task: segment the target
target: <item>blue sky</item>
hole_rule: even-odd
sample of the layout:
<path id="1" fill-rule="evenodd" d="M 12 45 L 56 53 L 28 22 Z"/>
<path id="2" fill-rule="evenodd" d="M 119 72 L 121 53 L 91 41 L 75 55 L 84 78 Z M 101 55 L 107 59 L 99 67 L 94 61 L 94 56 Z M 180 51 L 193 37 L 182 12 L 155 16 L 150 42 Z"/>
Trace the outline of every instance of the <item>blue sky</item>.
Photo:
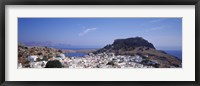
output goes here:
<path id="1" fill-rule="evenodd" d="M 181 50 L 182 48 L 182 18 L 18 18 L 18 38 L 19 42 L 41 42 L 50 41 L 56 43 L 61 43 L 68 44 L 76 46 L 100 47 L 102 47 L 108 44 L 112 44 L 115 39 L 134 37 L 138 36 L 143 38 L 154 44 L 154 45 L 157 49 L 168 50 Z"/>

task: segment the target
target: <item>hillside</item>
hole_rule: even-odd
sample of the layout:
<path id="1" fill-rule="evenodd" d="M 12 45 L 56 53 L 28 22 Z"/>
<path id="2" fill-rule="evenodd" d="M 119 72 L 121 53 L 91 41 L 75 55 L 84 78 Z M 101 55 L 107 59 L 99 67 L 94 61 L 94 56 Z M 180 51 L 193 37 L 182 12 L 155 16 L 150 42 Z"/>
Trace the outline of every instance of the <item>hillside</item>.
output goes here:
<path id="1" fill-rule="evenodd" d="M 105 52 L 108 53 L 115 53 L 117 55 L 129 55 L 133 56 L 138 55 L 149 61 L 153 61 L 159 64 L 159 67 L 163 68 L 174 67 L 181 67 L 182 65 L 181 60 L 180 60 L 173 56 L 163 51 L 157 50 L 156 49 L 153 44 L 149 42 L 141 37 L 133 37 L 135 38 L 118 39 L 114 40 L 113 44 L 110 44 L 101 49 L 98 50 L 92 53 L 96 54 Z"/>

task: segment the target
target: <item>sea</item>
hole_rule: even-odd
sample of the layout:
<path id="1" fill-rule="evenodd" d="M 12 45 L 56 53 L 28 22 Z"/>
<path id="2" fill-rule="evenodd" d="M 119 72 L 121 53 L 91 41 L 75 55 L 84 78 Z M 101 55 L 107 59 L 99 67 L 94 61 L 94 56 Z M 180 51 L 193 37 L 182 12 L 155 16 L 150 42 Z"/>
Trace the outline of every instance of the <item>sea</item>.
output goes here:
<path id="1" fill-rule="evenodd" d="M 65 56 L 74 57 L 82 57 L 86 55 L 87 55 L 87 53 L 77 52 L 72 52 L 70 53 L 65 53 Z"/>
<path id="2" fill-rule="evenodd" d="M 178 59 L 182 60 L 182 51 L 180 50 L 164 50 L 165 52 L 169 54 L 178 58 Z M 79 52 L 72 52 L 70 53 L 65 53 L 66 56 L 73 57 L 82 57 L 86 55 L 87 55 L 87 53 Z M 99 49 L 97 48 L 64 48 L 62 49 L 75 50 L 86 50 L 95 49 Z"/>
<path id="3" fill-rule="evenodd" d="M 180 50 L 164 50 L 165 52 L 171 55 L 176 57 L 181 60 L 182 60 L 182 51 Z"/>
<path id="4" fill-rule="evenodd" d="M 78 52 L 72 52 L 68 53 L 65 53 L 65 56 L 74 57 L 78 57 L 76 58 L 81 57 L 82 57 L 86 55 L 88 55 L 88 53 Z M 60 49 L 67 50 L 89 50 L 100 49 L 98 48 L 62 48 Z"/>

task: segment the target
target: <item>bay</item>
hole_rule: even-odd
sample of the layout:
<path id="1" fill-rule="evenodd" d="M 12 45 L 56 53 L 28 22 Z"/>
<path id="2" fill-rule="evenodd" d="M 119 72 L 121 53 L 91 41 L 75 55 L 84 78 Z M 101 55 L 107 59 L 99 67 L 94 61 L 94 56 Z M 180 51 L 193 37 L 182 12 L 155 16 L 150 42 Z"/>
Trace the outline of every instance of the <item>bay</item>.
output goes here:
<path id="1" fill-rule="evenodd" d="M 74 57 L 82 57 L 86 55 L 87 55 L 87 53 L 77 52 L 71 52 L 69 53 L 65 53 L 65 56 Z"/>

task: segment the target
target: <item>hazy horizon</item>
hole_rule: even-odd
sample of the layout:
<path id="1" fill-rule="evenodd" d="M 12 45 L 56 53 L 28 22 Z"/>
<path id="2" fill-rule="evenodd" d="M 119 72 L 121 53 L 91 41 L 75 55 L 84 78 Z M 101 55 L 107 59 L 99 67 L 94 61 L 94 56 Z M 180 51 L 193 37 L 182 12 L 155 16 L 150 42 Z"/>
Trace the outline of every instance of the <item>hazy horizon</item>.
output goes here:
<path id="1" fill-rule="evenodd" d="M 64 44 L 79 47 L 99 47 L 99 48 L 103 47 L 108 44 L 112 44 L 116 38 L 117 39 L 135 37 L 140 36 L 138 37 L 142 37 L 147 40 L 154 45 L 157 49 L 164 50 L 182 50 L 182 18 L 18 18 L 18 41 L 21 42 L 45 42 L 47 41 L 52 42 L 56 44 Z"/>

